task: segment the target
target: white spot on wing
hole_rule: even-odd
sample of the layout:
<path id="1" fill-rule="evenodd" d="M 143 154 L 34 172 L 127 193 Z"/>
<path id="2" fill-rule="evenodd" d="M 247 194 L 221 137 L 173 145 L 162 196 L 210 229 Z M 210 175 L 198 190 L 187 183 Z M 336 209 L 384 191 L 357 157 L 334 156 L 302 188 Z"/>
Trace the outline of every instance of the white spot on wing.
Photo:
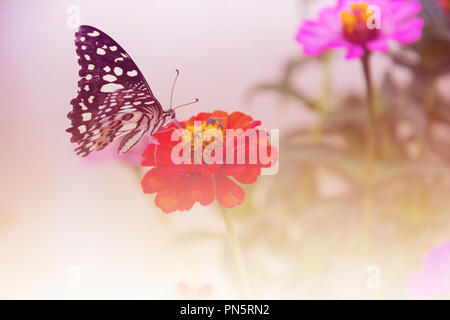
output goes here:
<path id="1" fill-rule="evenodd" d="M 122 85 L 114 83 L 109 83 L 102 86 L 100 91 L 105 93 L 112 92 L 113 92 L 117 90 L 125 88 Z"/>
<path id="2" fill-rule="evenodd" d="M 90 33 L 87 34 L 92 37 L 96 37 L 100 35 L 101 34 L 97 31 L 94 31 Z"/>
<path id="3" fill-rule="evenodd" d="M 108 74 L 108 75 L 103 76 L 103 78 L 104 80 L 109 82 L 113 82 L 117 80 L 117 78 L 113 75 Z"/>
<path id="4" fill-rule="evenodd" d="M 94 69 L 94 65 L 93 64 L 89 64 L 88 66 L 88 70 L 93 70 Z"/>
<path id="5" fill-rule="evenodd" d="M 106 53 L 106 51 L 105 50 L 101 48 L 97 48 L 96 54 L 97 53 L 99 55 L 105 55 Z"/>
<path id="6" fill-rule="evenodd" d="M 86 132 L 86 126 L 84 125 L 82 125 L 78 127 L 79 132 L 82 134 L 85 132 Z"/>
<path id="7" fill-rule="evenodd" d="M 82 115 L 83 119 L 83 121 L 87 121 L 91 120 L 92 116 L 92 114 L 88 112 L 87 113 L 83 113 Z"/>
<path id="8" fill-rule="evenodd" d="M 110 49 L 112 51 L 116 51 L 117 50 L 117 46 L 111 46 Z"/>
<path id="9" fill-rule="evenodd" d="M 128 76 L 133 77 L 137 76 L 138 74 L 136 70 L 131 70 L 133 71 L 128 71 L 127 74 Z"/>
<path id="10" fill-rule="evenodd" d="M 108 66 L 106 66 L 103 68 L 105 72 L 110 72 L 111 70 L 112 69 Z"/>
<path id="11" fill-rule="evenodd" d="M 115 67 L 114 69 L 114 73 L 118 76 L 121 76 L 123 73 L 123 69 L 119 67 Z"/>

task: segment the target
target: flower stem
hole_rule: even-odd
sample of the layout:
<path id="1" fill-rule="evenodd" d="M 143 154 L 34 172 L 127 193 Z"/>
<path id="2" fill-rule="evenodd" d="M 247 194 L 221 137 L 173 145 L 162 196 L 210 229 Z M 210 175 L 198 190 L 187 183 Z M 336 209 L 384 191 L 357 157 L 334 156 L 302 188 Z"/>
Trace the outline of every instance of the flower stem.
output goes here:
<path id="1" fill-rule="evenodd" d="M 220 209 L 227 231 L 233 252 L 234 257 L 238 268 L 239 275 L 242 285 L 244 292 L 244 297 L 249 300 L 251 293 L 250 284 L 246 267 L 240 245 L 237 237 L 235 232 L 231 217 L 231 212 L 225 208 L 219 205 Z"/>
<path id="2" fill-rule="evenodd" d="M 321 94 L 316 104 L 316 110 L 318 115 L 318 119 L 316 123 L 313 127 L 311 133 L 314 142 L 319 143 L 322 136 L 325 119 L 328 112 L 329 100 L 331 89 L 331 53 L 326 53 L 321 57 L 322 77 L 322 83 Z"/>
<path id="3" fill-rule="evenodd" d="M 366 159 L 365 182 L 364 213 L 364 224 L 368 233 L 370 233 L 370 227 L 372 222 L 373 200 L 372 184 L 375 161 L 376 135 L 376 123 L 375 104 L 370 63 L 370 53 L 366 51 L 366 52 L 362 59 L 362 62 L 366 85 L 367 101 L 367 140 Z"/>

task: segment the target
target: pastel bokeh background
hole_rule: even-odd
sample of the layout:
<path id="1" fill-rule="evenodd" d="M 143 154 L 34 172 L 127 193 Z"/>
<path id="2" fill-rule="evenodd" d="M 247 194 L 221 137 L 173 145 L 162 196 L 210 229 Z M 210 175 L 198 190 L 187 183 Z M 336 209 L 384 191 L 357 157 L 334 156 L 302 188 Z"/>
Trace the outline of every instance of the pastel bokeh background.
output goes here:
<path id="1" fill-rule="evenodd" d="M 79 69 L 74 44 L 74 30 L 67 27 L 67 8 L 76 4 L 81 10 L 81 23 L 95 26 L 110 35 L 128 52 L 144 74 L 160 102 L 167 106 L 175 68 L 182 70 L 175 92 L 175 102 L 180 104 L 199 97 L 199 104 L 178 110 L 178 119 L 184 119 L 199 112 L 220 109 L 228 111 L 240 110 L 262 121 L 264 128 L 279 128 L 282 136 L 311 129 L 320 115 L 303 101 L 283 94 L 282 90 L 256 90 L 260 84 L 275 83 L 283 77 L 286 64 L 303 57 L 294 36 L 302 18 L 316 16 L 319 7 L 334 1 L 258 0 L 228 1 L 216 0 L 86 1 L 4 1 L 0 2 L 0 92 L 1 96 L 0 139 L 2 154 L 0 169 L 0 298 L 241 298 L 242 293 L 234 260 L 219 211 L 215 205 L 204 207 L 197 205 L 190 211 L 166 215 L 154 205 L 154 197 L 142 193 L 140 181 L 145 171 L 118 161 L 88 161 L 75 156 L 67 134 L 69 103 L 76 93 Z M 408 288 L 408 279 L 419 270 L 426 252 L 448 239 L 450 234 L 447 163 L 433 157 L 417 170 L 427 170 L 437 164 L 443 168 L 437 181 L 435 176 L 392 175 L 395 185 L 385 186 L 376 203 L 387 205 L 378 209 L 368 232 L 362 223 L 361 194 L 353 190 L 352 182 L 327 164 L 343 160 L 328 150 L 308 145 L 305 152 L 280 161 L 280 173 L 275 177 L 260 177 L 257 184 L 248 188 L 246 204 L 234 211 L 235 221 L 256 298 L 410 298 L 414 296 Z M 324 77 L 333 78 L 327 101 L 335 107 L 348 97 L 358 97 L 345 103 L 359 105 L 364 94 L 364 83 L 358 60 L 347 61 L 338 51 L 325 73 L 320 60 L 313 60 L 294 75 L 295 84 L 311 101 L 322 95 Z M 386 93 L 386 74 L 390 70 L 401 88 L 409 88 L 415 75 L 409 69 L 397 65 L 389 55 L 377 54 L 372 59 L 374 81 L 381 95 Z M 450 107 L 450 79 L 448 73 L 435 78 L 435 93 L 444 108 Z M 374 289 L 366 284 L 374 269 L 381 272 L 381 288 Z M 410 182 L 410 192 L 391 208 L 406 180 Z M 441 148 L 449 147 L 446 141 L 450 136 L 444 127 L 441 131 Z M 356 173 L 359 167 L 357 161 L 344 163 L 350 173 Z M 405 89 L 400 104 L 408 108 L 410 95 Z M 406 164 L 405 157 L 383 162 Z M 384 172 L 399 172 L 389 167 L 379 167 Z M 352 109 L 346 113 L 357 116 L 359 112 Z"/>

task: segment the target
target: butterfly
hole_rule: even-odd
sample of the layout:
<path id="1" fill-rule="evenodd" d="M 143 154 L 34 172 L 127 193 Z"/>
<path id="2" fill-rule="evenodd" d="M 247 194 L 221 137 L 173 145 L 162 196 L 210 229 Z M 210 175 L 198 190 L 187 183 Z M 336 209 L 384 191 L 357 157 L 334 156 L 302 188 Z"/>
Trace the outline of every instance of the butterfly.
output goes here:
<path id="1" fill-rule="evenodd" d="M 141 72 L 126 51 L 105 33 L 91 26 L 81 25 L 75 35 L 76 52 L 79 58 L 78 62 L 81 67 L 79 71 L 78 94 L 71 102 L 73 109 L 67 115 L 71 122 L 71 127 L 65 130 L 71 134 L 71 142 L 77 143 L 76 153 L 84 157 L 93 152 L 102 150 L 111 142 L 121 139 L 118 148 L 118 153 L 122 154 L 128 151 L 139 142 L 145 133 L 149 133 L 150 143 L 159 143 L 152 135 L 165 129 L 172 123 L 176 123 L 175 116 L 175 107 L 164 110 L 159 102 L 153 94 L 147 82 Z M 172 89 L 170 106 L 172 104 L 173 86 Z M 174 84 L 179 74 L 178 69 Z"/>

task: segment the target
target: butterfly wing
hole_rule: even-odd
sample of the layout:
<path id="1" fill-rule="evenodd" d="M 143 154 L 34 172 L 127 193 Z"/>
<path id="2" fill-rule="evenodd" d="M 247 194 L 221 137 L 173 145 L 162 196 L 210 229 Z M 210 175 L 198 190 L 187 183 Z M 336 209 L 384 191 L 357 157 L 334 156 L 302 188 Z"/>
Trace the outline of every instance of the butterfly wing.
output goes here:
<path id="1" fill-rule="evenodd" d="M 78 84 L 78 96 L 70 102 L 74 109 L 67 115 L 71 122 L 71 126 L 67 131 L 72 134 L 71 141 L 78 144 L 76 153 L 86 156 L 92 152 L 100 150 L 110 143 L 121 137 L 125 140 L 119 145 L 119 153 L 125 152 L 135 145 L 146 131 L 153 132 L 161 120 L 163 112 L 160 104 L 153 94 L 141 72 L 127 53 L 111 38 L 100 30 L 90 26 L 80 26 L 75 41 L 80 69 L 79 74 L 81 78 Z"/>

